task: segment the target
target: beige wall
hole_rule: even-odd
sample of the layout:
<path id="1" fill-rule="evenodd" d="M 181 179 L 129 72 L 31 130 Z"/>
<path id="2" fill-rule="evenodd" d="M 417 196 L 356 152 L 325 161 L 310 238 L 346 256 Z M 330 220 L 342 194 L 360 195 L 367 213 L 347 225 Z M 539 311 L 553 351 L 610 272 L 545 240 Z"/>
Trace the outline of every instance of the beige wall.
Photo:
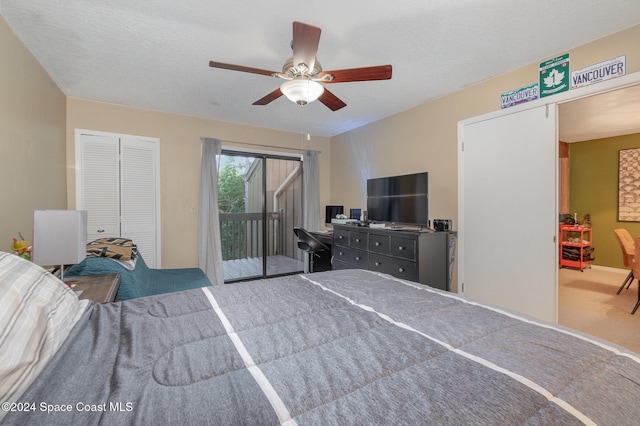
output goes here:
<path id="1" fill-rule="evenodd" d="M 71 171 L 75 162 L 75 128 L 160 138 L 162 268 L 197 266 L 197 216 L 200 164 L 200 137 L 210 137 L 225 140 L 299 149 L 301 145 L 301 135 L 297 134 L 185 116 L 78 99 L 67 98 L 67 163 Z M 329 199 L 330 173 L 330 144 L 328 139 L 312 137 L 311 141 L 304 140 L 304 149 L 320 150 L 321 205 L 327 204 Z M 72 171 L 67 178 L 69 208 L 75 208 L 75 175 Z M 263 148 L 234 144 L 222 144 L 226 146 L 277 152 L 276 148 Z M 289 150 L 280 151 L 289 154 L 295 153 Z"/>
<path id="2" fill-rule="evenodd" d="M 65 130 L 65 97 L 40 65 L 0 16 L 0 51 L 2 55 L 0 62 L 0 251 L 9 251 L 13 236 L 18 238 L 18 232 L 31 241 L 33 237 L 33 211 L 39 209 L 66 209 Z"/>
<path id="3" fill-rule="evenodd" d="M 366 178 L 377 177 L 425 171 L 429 171 L 430 209 L 430 218 L 452 218 L 456 230 L 458 213 L 457 196 L 458 175 L 457 164 L 457 122 L 500 109 L 500 94 L 537 82 L 539 63 L 550 58 L 541 58 L 537 62 L 490 80 L 333 138 L 331 142 L 331 165 L 332 169 L 331 192 L 331 203 L 357 207 L 366 205 Z M 627 74 L 640 71 L 640 24 L 621 32 L 570 50 L 572 69 L 577 69 L 624 54 L 627 54 Z M 509 161 L 505 158 L 495 161 Z M 454 278 L 454 292 L 457 286 Z"/>
<path id="4" fill-rule="evenodd" d="M 200 156 L 200 137 L 205 136 L 243 142 L 299 148 L 301 136 L 296 134 L 70 98 L 65 100 L 64 96 L 4 21 L 0 17 L 0 46 L 10 60 L 0 61 L 0 175 L 2 183 L 0 215 L 0 250 L 20 231 L 27 238 L 32 238 L 33 209 L 75 207 L 74 132 L 76 128 L 155 137 L 161 140 L 162 267 L 196 266 L 197 202 Z M 457 219 L 457 121 L 499 109 L 499 97 L 501 93 L 538 81 L 538 62 L 528 66 L 331 139 L 314 138 L 304 146 L 321 151 L 321 204 L 343 204 L 346 208 L 366 206 L 366 178 L 428 170 L 430 174 L 430 218 L 450 218 Z M 571 50 L 571 67 L 575 69 L 623 54 L 627 54 L 627 73 L 640 72 L 640 25 Z"/>
<path id="5" fill-rule="evenodd" d="M 462 120 L 499 110 L 501 94 L 538 81 L 538 64 L 549 58 L 541 58 L 538 62 L 428 103 L 332 138 L 331 163 L 332 168 L 331 203 L 357 207 L 366 205 L 366 178 L 426 171 L 430 172 L 430 218 L 454 218 L 454 229 L 457 216 L 457 123 Z M 571 50 L 571 69 L 576 69 L 623 54 L 627 55 L 627 74 L 640 71 L 640 25 Z"/>

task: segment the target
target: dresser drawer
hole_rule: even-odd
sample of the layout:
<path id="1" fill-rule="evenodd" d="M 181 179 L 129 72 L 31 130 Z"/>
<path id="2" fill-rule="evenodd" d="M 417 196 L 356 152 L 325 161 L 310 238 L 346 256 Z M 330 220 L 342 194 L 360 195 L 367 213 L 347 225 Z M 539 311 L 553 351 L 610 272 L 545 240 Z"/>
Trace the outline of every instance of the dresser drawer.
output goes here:
<path id="1" fill-rule="evenodd" d="M 349 264 L 356 268 L 367 269 L 368 259 L 368 254 L 366 251 L 349 248 L 346 247 L 336 246 L 334 250 L 334 259 L 338 261 L 344 262 Z"/>
<path id="2" fill-rule="evenodd" d="M 390 250 L 390 254 L 393 256 L 399 257 L 411 260 L 416 260 L 416 239 L 397 237 L 391 237 Z"/>
<path id="3" fill-rule="evenodd" d="M 413 281 L 418 281 L 418 271 L 417 264 L 414 262 L 400 259 L 397 259 L 372 253 L 369 254 L 369 270 L 385 273 L 400 278 Z"/>
<path id="4" fill-rule="evenodd" d="M 350 234 L 349 246 L 354 248 L 366 250 L 368 246 L 368 233 L 366 232 L 352 230 Z"/>
<path id="5" fill-rule="evenodd" d="M 334 228 L 333 237 L 334 244 L 338 245 L 347 246 L 348 246 L 350 231 L 348 230 L 343 229 L 339 228 Z"/>
<path id="6" fill-rule="evenodd" d="M 390 241 L 390 237 L 387 235 L 381 235 L 371 233 L 373 234 L 369 234 L 369 243 L 368 245 L 369 251 L 382 254 L 389 254 Z"/>

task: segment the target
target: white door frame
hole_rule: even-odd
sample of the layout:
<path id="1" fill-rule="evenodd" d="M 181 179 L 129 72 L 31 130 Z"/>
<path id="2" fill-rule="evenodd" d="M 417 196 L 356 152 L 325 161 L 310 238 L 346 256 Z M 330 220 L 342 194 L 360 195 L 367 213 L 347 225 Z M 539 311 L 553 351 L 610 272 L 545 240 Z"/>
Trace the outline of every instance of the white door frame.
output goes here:
<path id="1" fill-rule="evenodd" d="M 458 122 L 458 153 L 462 152 L 464 136 L 464 127 L 474 123 L 524 111 L 546 105 L 559 104 L 615 90 L 640 84 L 640 71 L 631 74 L 589 86 L 565 92 L 549 97 L 540 99 L 509 108 L 485 114 Z M 462 284 L 465 280 L 465 232 L 464 179 L 464 155 L 458 155 L 458 280 L 458 293 L 464 293 Z M 557 241 L 557 228 L 554 234 Z"/>

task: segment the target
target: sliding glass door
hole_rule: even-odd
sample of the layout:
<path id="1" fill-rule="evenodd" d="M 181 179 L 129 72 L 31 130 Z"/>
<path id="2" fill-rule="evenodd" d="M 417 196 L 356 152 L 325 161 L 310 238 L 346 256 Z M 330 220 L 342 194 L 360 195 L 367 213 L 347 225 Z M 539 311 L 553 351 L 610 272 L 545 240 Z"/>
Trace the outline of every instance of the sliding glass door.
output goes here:
<path id="1" fill-rule="evenodd" d="M 218 185 L 219 189 L 218 200 L 220 216 L 221 242 L 225 282 L 230 282 L 299 272 L 303 270 L 303 258 L 297 246 L 293 228 L 302 222 L 302 162 L 294 158 L 223 150 L 219 163 Z"/>

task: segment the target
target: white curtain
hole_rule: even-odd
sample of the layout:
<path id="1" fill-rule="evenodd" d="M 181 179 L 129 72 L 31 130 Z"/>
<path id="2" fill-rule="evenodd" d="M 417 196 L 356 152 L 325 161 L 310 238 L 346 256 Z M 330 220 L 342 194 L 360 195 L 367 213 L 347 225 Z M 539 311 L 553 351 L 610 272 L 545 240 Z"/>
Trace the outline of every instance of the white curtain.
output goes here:
<path id="1" fill-rule="evenodd" d="M 221 141 L 216 139 L 202 138 L 202 151 L 199 208 L 199 227 L 198 256 L 199 266 L 208 277 L 213 285 L 218 285 L 224 283 L 218 204 L 218 171 L 215 157 L 221 154 Z"/>
<path id="2" fill-rule="evenodd" d="M 303 227 L 308 230 L 312 231 L 321 229 L 320 195 L 319 192 L 319 160 L 318 162 L 319 151 L 303 150 L 303 192 L 304 196 L 303 217 Z"/>

